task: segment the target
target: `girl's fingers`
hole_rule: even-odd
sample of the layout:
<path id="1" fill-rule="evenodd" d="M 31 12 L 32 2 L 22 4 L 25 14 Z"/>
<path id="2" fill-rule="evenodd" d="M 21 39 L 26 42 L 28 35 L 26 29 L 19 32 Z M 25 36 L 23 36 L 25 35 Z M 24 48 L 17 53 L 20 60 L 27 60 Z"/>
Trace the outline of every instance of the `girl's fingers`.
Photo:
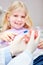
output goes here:
<path id="1" fill-rule="evenodd" d="M 38 48 L 41 48 L 42 50 L 43 46 L 43 41 L 42 41 L 38 44 Z"/>
<path id="2" fill-rule="evenodd" d="M 40 31 L 38 29 L 38 35 L 36 39 L 35 38 L 35 42 L 39 42 L 40 38 Z"/>
<path id="3" fill-rule="evenodd" d="M 40 49 L 43 49 L 43 45 L 41 45 L 37 47 Z"/>
<path id="4" fill-rule="evenodd" d="M 38 31 L 35 31 L 34 39 L 36 39 L 38 35 Z"/>
<path id="5" fill-rule="evenodd" d="M 12 33 L 10 33 L 9 32 L 8 37 L 13 40 L 14 39 L 16 35 Z"/>
<path id="6" fill-rule="evenodd" d="M 6 37 L 4 37 L 3 41 L 10 42 L 12 41 L 8 36 Z"/>

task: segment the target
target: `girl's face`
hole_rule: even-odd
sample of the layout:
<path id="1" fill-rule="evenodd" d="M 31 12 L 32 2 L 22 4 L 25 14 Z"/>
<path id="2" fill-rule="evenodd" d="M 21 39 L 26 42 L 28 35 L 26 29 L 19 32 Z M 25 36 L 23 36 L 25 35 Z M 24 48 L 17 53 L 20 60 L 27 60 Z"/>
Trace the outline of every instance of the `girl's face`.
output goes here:
<path id="1" fill-rule="evenodd" d="M 17 10 L 13 10 L 11 16 L 9 18 L 10 23 L 11 27 L 12 28 L 19 29 L 23 27 L 25 23 L 25 19 L 26 15 L 23 9 L 15 9 Z"/>

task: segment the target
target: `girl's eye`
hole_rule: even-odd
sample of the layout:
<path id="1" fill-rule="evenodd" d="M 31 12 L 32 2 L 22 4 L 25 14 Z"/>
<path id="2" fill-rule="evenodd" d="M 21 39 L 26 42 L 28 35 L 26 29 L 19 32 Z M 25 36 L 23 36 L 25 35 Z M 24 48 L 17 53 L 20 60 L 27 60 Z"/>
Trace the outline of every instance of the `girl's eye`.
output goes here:
<path id="1" fill-rule="evenodd" d="M 14 15 L 14 17 L 18 17 L 18 15 Z"/>
<path id="2" fill-rule="evenodd" d="M 25 16 L 20 16 L 23 18 L 25 18 Z"/>

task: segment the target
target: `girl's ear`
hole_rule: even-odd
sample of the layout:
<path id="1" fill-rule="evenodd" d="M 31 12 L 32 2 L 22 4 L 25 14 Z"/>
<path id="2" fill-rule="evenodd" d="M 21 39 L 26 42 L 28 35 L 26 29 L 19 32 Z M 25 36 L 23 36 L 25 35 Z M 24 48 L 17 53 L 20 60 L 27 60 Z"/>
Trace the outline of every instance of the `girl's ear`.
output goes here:
<path id="1" fill-rule="evenodd" d="M 7 16 L 7 20 L 9 21 L 10 20 L 10 16 Z"/>
<path id="2" fill-rule="evenodd" d="M 7 13 L 7 19 L 9 22 L 10 17 L 9 13 L 8 15 Z"/>

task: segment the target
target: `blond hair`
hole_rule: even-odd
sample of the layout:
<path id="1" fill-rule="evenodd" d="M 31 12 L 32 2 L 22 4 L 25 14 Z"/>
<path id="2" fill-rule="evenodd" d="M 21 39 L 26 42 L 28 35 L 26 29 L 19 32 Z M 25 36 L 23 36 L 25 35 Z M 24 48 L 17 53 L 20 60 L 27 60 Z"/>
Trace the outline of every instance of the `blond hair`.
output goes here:
<path id="1" fill-rule="evenodd" d="M 6 30 L 11 28 L 10 24 L 7 18 L 9 16 L 10 16 L 12 11 L 18 8 L 23 8 L 25 10 L 26 16 L 26 21 L 27 21 L 24 26 L 24 27 L 28 28 L 26 27 L 32 27 L 32 21 L 28 14 L 27 8 L 26 7 L 23 2 L 19 1 L 17 1 L 13 3 L 8 9 L 4 16 L 3 21 L 3 30 Z"/>

